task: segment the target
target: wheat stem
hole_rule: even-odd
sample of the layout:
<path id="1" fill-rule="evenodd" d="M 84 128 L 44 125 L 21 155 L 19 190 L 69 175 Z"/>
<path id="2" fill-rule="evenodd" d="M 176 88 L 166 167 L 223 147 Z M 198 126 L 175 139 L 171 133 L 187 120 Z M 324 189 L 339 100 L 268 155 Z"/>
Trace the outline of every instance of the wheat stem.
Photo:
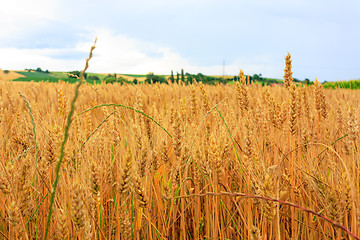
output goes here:
<path id="1" fill-rule="evenodd" d="M 46 240 L 48 236 L 49 229 L 51 220 L 51 216 L 53 211 L 53 206 L 55 198 L 56 189 L 58 184 L 59 178 L 60 167 L 64 157 L 64 153 L 65 145 L 69 136 L 69 131 L 72 121 L 72 117 L 74 113 L 75 109 L 75 103 L 78 97 L 79 93 L 79 89 L 81 85 L 84 80 L 84 73 L 87 69 L 88 67 L 88 63 L 92 56 L 92 52 L 95 48 L 96 40 L 96 38 L 94 44 L 91 48 L 89 58 L 87 58 L 84 70 L 82 72 L 81 70 L 81 75 L 78 83 L 75 88 L 75 93 L 73 98 L 71 102 L 71 106 L 70 111 L 68 115 L 66 125 L 64 131 L 64 137 L 61 145 L 60 152 L 60 156 L 58 161 L 56 165 L 55 174 L 55 179 L 53 183 L 53 189 L 51 193 L 50 203 L 48 215 L 45 232 L 45 236 L 44 239 Z"/>

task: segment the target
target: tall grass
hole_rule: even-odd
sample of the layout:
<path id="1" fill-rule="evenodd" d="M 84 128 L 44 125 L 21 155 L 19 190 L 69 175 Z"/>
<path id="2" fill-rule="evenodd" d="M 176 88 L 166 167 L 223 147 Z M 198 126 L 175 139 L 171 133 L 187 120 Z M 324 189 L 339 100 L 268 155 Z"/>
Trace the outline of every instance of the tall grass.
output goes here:
<path id="1" fill-rule="evenodd" d="M 327 90 L 318 84 L 308 87 L 296 87 L 289 81 L 288 87 L 262 87 L 258 85 L 247 85 L 244 79 L 235 86 L 225 85 L 210 86 L 199 84 L 187 86 L 181 84 L 125 85 L 98 85 L 95 91 L 89 84 L 78 87 L 64 82 L 54 83 L 0 82 L 0 121 L 1 143 L 0 186 L 0 239 L 150 239 L 359 239 L 360 214 L 359 210 L 360 188 L 358 115 L 357 107 L 360 92 L 346 89 Z M 68 99 L 76 100 L 76 109 Z M 78 88 L 78 99 L 73 97 Z"/>

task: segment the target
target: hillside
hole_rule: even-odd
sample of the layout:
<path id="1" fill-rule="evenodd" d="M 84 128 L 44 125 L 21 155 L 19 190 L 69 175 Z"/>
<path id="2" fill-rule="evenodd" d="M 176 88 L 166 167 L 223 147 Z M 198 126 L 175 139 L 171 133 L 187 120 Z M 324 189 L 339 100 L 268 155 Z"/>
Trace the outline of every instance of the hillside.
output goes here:
<path id="1" fill-rule="evenodd" d="M 75 83 L 77 80 L 74 78 L 69 78 L 67 72 L 63 72 L 55 71 L 55 72 L 28 70 L 22 71 L 11 71 L 7 74 L 4 74 L 2 70 L 0 73 L 0 79 L 5 80 L 35 82 L 58 82 L 59 80 L 70 83 Z M 86 81 L 93 84 L 96 83 L 100 83 L 106 80 L 107 78 L 116 76 L 117 79 L 121 79 L 128 83 L 132 83 L 135 79 L 139 82 L 142 82 L 146 80 L 147 75 L 143 74 L 106 73 L 87 73 Z M 185 76 L 185 82 L 189 81 L 189 79 L 195 79 L 197 82 L 202 81 L 207 84 L 215 84 L 219 83 L 228 84 L 232 84 L 239 79 L 237 76 L 212 76 L 204 75 L 200 73 L 196 74 L 188 74 L 188 72 Z M 257 83 L 263 85 L 281 84 L 284 80 L 280 79 L 261 77 L 256 74 L 249 77 L 248 81 Z M 170 79 L 170 75 L 162 75 L 166 79 Z M 174 82 L 178 78 L 174 75 Z"/>
<path id="2" fill-rule="evenodd" d="M 26 77 L 25 76 L 15 71 L 8 71 L 8 73 L 4 72 L 7 70 L 0 70 L 0 81 L 3 80 L 7 81 L 10 80 L 17 79 L 22 77 Z"/>

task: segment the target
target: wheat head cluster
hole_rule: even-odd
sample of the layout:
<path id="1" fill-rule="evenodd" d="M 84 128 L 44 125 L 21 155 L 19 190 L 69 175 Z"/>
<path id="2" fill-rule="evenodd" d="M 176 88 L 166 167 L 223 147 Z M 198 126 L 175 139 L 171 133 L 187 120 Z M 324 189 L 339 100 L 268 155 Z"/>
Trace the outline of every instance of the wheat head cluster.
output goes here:
<path id="1" fill-rule="evenodd" d="M 182 83 L 125 85 L 87 85 L 77 86 L 65 83 L 36 83 L 0 82 L 0 153 L 0 239 L 237 239 L 359 239 L 360 229 L 359 110 L 360 91 L 343 89 L 325 90 L 316 79 L 314 86 L 299 86 L 292 83 L 291 58 L 287 55 L 283 86 L 265 87 L 248 82 L 243 71 L 239 73 L 240 81 L 232 85 L 205 85 L 200 82 L 190 85 Z M 74 102 L 74 91 L 78 91 L 77 98 Z"/>

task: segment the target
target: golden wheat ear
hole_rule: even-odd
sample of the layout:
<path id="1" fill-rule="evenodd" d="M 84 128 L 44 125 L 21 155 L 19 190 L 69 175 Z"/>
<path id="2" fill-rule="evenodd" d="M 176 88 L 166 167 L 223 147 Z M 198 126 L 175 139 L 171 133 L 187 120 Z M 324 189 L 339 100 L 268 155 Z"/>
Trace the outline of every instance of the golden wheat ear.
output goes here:
<path id="1" fill-rule="evenodd" d="M 284 84 L 286 88 L 289 88 L 292 83 L 293 79 L 291 70 L 292 68 L 292 64 L 291 55 L 288 53 L 285 58 L 285 64 L 284 77 L 283 75 L 284 80 Z"/>

